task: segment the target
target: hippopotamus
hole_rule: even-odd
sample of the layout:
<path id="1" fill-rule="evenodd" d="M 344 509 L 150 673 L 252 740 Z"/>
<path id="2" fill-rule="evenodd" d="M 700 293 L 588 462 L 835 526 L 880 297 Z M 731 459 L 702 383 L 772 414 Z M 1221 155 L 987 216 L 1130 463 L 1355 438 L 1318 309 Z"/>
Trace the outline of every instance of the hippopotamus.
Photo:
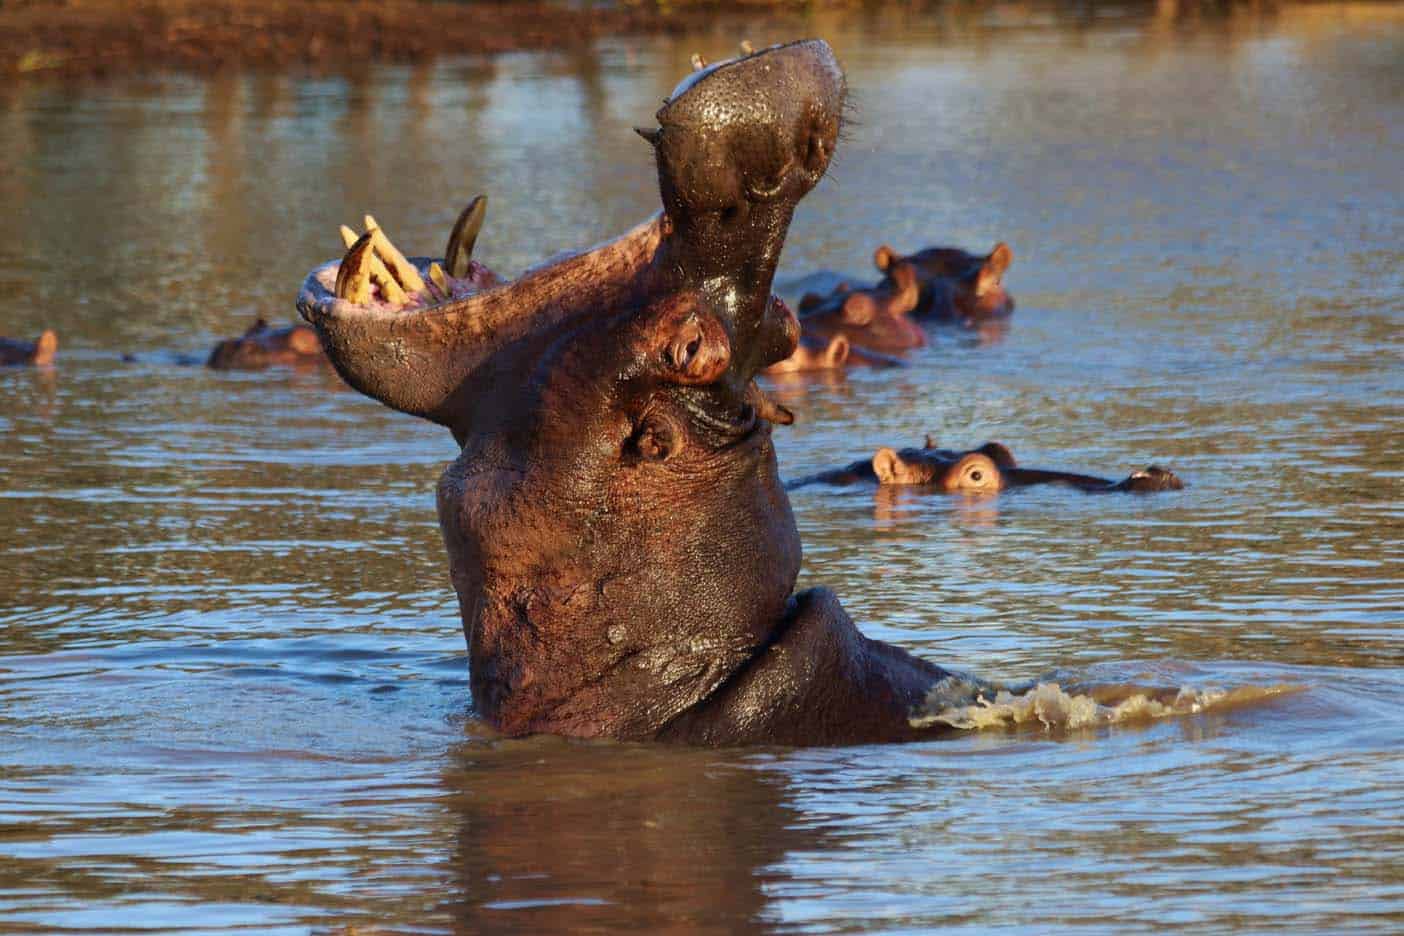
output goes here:
<path id="1" fill-rule="evenodd" d="M 841 371 L 850 367 L 863 366 L 879 368 L 904 367 L 906 362 L 892 356 L 853 347 L 844 335 L 838 334 L 827 340 L 809 337 L 802 332 L 794 352 L 788 357 L 765 368 L 762 372 L 769 376 L 775 376 L 818 372 Z"/>
<path id="2" fill-rule="evenodd" d="M 897 254 L 890 246 L 882 245 L 874 252 L 874 265 L 885 275 L 880 287 L 896 289 L 915 279 L 918 285 L 918 295 L 912 311 L 913 316 L 922 320 L 951 322 L 972 328 L 984 322 L 1009 316 L 1014 308 L 1014 301 L 1002 286 L 1002 278 L 1013 259 L 1011 248 L 1000 241 L 984 256 L 968 253 L 958 248 L 932 247 L 904 257 Z"/>
<path id="3" fill-rule="evenodd" d="M 997 442 L 988 442 L 976 449 L 961 451 L 938 448 L 928 436 L 924 447 L 903 449 L 881 448 L 869 459 L 857 461 L 843 468 L 824 472 L 791 482 L 788 489 L 819 483 L 838 485 L 865 483 L 881 485 L 921 485 L 943 493 L 975 495 L 995 494 L 1007 489 L 1043 484 L 1063 484 L 1093 493 L 1125 492 L 1144 493 L 1183 489 L 1183 482 L 1171 471 L 1153 465 L 1140 470 L 1119 481 L 1076 473 L 1019 467 L 1009 447 Z"/>
<path id="4" fill-rule="evenodd" d="M 55 357 L 58 345 L 57 334 L 51 329 L 45 329 L 34 342 L 10 338 L 0 337 L 0 366 L 45 365 L 51 364 Z"/>
<path id="5" fill-rule="evenodd" d="M 799 316 L 805 334 L 826 340 L 838 336 L 844 336 L 851 345 L 884 353 L 897 353 L 926 345 L 925 333 L 909 316 L 919 298 L 918 274 L 915 266 L 900 266 L 876 286 L 856 288 L 842 281 L 826 296 L 808 292 L 799 302 Z"/>
<path id="6" fill-rule="evenodd" d="M 705 65 L 679 83 L 641 135 L 652 147 L 663 211 L 614 240 L 529 270 L 509 283 L 474 275 L 474 261 L 455 270 L 393 251 L 383 234 L 367 230 L 343 258 L 312 270 L 297 301 L 344 380 L 388 406 L 447 427 L 461 451 L 437 484 L 438 515 L 467 640 L 474 713 L 508 737 L 536 733 L 711 745 L 852 743 L 925 739 L 944 728 L 913 725 L 912 714 L 947 671 L 896 647 L 864 637 L 828 589 L 792 593 L 801 562 L 801 543 L 776 463 L 771 426 L 787 421 L 753 381 L 758 371 L 794 352 L 800 325 L 770 289 L 793 211 L 826 172 L 839 135 L 847 82 L 827 42 L 805 39 Z M 393 302 L 368 272 L 373 258 L 390 267 L 405 296 Z"/>
<path id="7" fill-rule="evenodd" d="M 233 369 L 244 370 L 260 369 L 276 365 L 299 366 L 316 366 L 325 364 L 327 360 L 315 329 L 303 323 L 298 323 L 285 327 L 273 328 L 260 316 L 242 336 L 223 340 L 216 344 L 206 361 L 208 367 L 219 370 Z"/>

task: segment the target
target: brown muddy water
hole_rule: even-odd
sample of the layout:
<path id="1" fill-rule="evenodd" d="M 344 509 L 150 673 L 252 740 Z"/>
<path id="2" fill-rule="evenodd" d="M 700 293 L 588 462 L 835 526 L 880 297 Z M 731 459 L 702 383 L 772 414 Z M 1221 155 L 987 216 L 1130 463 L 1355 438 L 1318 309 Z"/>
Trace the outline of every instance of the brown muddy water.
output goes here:
<path id="1" fill-rule="evenodd" d="M 806 550 L 802 584 L 830 584 L 868 632 L 950 666 L 999 680 L 1138 682 L 1216 691 L 1299 685 L 1299 692 L 1181 717 L 1050 730 L 1036 720 L 913 746 L 715 751 L 495 738 L 472 717 L 460 625 L 434 516 L 433 484 L 455 450 L 446 432 L 388 411 L 315 373 L 216 374 L 178 363 L 260 315 L 286 320 L 305 271 L 340 251 L 336 228 L 370 210 L 409 251 L 435 252 L 462 203 L 479 190 L 493 198 L 478 254 L 504 273 L 621 231 L 656 207 L 647 149 L 628 129 L 647 122 L 696 49 L 713 58 L 729 51 L 719 38 L 604 43 L 591 55 L 526 54 L 416 68 L 370 68 L 358 79 L 274 75 L 138 78 L 79 88 L 27 85 L 0 90 L 0 195 L 10 233 L 0 241 L 0 333 L 61 332 L 58 366 L 0 373 L 0 928 L 16 932 L 1072 931 L 1398 931 L 1404 924 L 1404 507 L 1404 309 L 1404 22 L 1392 8 L 1312 7 L 1188 24 L 1110 10 L 1092 21 L 877 17 L 812 25 L 845 59 L 859 110 L 831 177 L 798 210 L 781 278 L 827 268 L 866 277 L 875 245 L 1011 243 L 1016 317 L 1003 334 L 939 333 L 905 371 L 777 386 L 801 421 L 776 435 L 783 474 L 791 478 L 931 434 L 951 447 L 1004 440 L 1025 463 L 1119 476 L 1155 461 L 1186 478 L 1184 492 L 1124 498 L 1038 488 L 987 501 L 811 488 L 792 495 Z"/>

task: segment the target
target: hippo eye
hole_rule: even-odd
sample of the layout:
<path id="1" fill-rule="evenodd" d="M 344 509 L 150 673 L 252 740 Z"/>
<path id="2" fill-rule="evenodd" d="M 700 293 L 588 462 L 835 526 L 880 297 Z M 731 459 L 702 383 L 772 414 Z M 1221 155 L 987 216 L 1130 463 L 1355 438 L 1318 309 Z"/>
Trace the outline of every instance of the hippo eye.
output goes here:
<path id="1" fill-rule="evenodd" d="M 982 472 L 977 469 L 970 473 L 970 477 L 973 481 L 978 482 L 982 480 L 983 476 Z"/>

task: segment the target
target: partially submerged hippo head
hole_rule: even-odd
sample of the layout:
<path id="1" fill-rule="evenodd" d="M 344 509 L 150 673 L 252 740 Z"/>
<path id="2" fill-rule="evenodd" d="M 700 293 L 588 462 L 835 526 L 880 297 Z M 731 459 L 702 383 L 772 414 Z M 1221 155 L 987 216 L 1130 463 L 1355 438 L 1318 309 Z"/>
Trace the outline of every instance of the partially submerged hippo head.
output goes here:
<path id="1" fill-rule="evenodd" d="M 949 321 L 971 327 L 990 319 L 1008 316 L 1013 311 L 1014 302 L 1002 285 L 1002 278 L 1012 261 L 1012 250 L 1001 241 L 986 255 L 971 254 L 956 248 L 932 247 L 904 257 L 885 244 L 876 249 L 874 256 L 875 266 L 885 275 L 884 284 L 892 289 L 915 278 L 920 289 L 912 314 L 920 318 Z"/>
<path id="2" fill-rule="evenodd" d="M 45 329 L 34 342 L 0 337 L 0 366 L 30 365 L 45 366 L 52 363 L 57 352 L 58 342 L 56 333 L 51 329 Z"/>
<path id="3" fill-rule="evenodd" d="M 999 492 L 1006 484 L 1003 470 L 1016 467 L 1015 459 L 1007 447 L 998 442 L 989 442 L 977 449 L 965 452 L 953 452 L 932 448 L 895 450 L 885 447 L 878 450 L 870 461 L 878 484 L 930 485 L 946 493 L 991 494 Z"/>
<path id="4" fill-rule="evenodd" d="M 1153 465 L 1138 471 L 1119 481 L 1071 472 L 1026 468 L 1019 465 L 1008 447 L 998 442 L 988 442 L 976 449 L 962 451 L 938 448 L 929 436 L 923 448 L 880 448 L 869 460 L 857 461 L 844 468 L 823 472 L 791 483 L 789 489 L 817 483 L 846 485 L 864 482 L 898 486 L 920 486 L 942 493 L 979 496 L 996 494 L 1010 488 L 1044 484 L 1062 484 L 1090 492 L 1122 492 L 1145 493 L 1183 489 L 1183 482 L 1171 471 Z"/>
<path id="5" fill-rule="evenodd" d="M 801 557 L 797 531 L 777 475 L 769 424 L 789 416 L 762 396 L 752 379 L 761 368 L 790 356 L 798 339 L 797 321 L 769 290 L 793 209 L 824 174 L 837 139 L 845 94 L 844 77 L 826 43 L 805 40 L 703 67 L 680 84 L 657 113 L 658 127 L 639 131 L 654 147 L 664 212 L 613 242 L 530 271 L 505 285 L 466 259 L 458 232 L 442 264 L 400 256 L 370 220 L 344 260 L 313 271 L 298 301 L 303 315 L 316 326 L 336 369 L 356 388 L 394 408 L 448 426 L 463 449 L 438 486 L 439 514 L 469 644 L 473 694 L 478 712 L 504 731 L 650 738 L 742 668 L 770 641 L 784 616 Z M 397 280 L 398 292 L 379 283 L 383 274 Z"/>
<path id="6" fill-rule="evenodd" d="M 900 352 L 925 345 L 926 338 L 921 328 L 908 317 L 919 301 L 919 286 L 916 270 L 908 265 L 894 270 L 893 274 L 875 287 L 854 289 L 843 283 L 827 296 L 808 294 L 800 301 L 800 316 L 804 333 L 824 339 L 843 335 L 852 345 L 886 353 Z"/>
<path id="7" fill-rule="evenodd" d="M 234 369 L 244 370 L 257 369 L 278 365 L 299 366 L 326 364 L 326 360 L 317 333 L 313 328 L 301 323 L 279 328 L 271 327 L 263 318 L 258 318 L 242 336 L 223 340 L 216 344 L 206 361 L 208 367 L 219 370 Z"/>

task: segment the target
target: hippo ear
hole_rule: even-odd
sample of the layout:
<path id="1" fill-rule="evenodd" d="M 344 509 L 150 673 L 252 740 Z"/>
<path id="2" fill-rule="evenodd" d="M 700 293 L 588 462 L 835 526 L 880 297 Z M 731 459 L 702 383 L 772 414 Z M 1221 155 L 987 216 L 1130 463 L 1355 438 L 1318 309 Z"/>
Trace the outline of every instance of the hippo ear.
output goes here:
<path id="1" fill-rule="evenodd" d="M 55 331 L 51 329 L 45 329 L 37 339 L 35 351 L 33 357 L 33 363 L 41 365 L 51 363 L 55 356 L 58 346 L 58 340 Z"/>
<path id="2" fill-rule="evenodd" d="M 998 242 L 980 268 L 977 283 L 977 294 L 984 294 L 1000 284 L 1002 277 L 1012 261 L 1012 250 L 1004 242 Z"/>
<path id="3" fill-rule="evenodd" d="M 875 250 L 874 257 L 874 264 L 878 270 L 884 272 L 888 271 L 892 264 L 900 259 L 893 249 L 889 246 L 885 244 L 880 246 Z"/>
<path id="4" fill-rule="evenodd" d="M 908 466 L 896 451 L 888 447 L 882 447 L 874 455 L 871 462 L 872 467 L 880 484 L 902 484 L 907 483 Z"/>
<path id="5" fill-rule="evenodd" d="M 854 292 L 846 296 L 841 307 L 841 316 L 844 323 L 855 326 L 867 326 L 873 319 L 876 312 L 876 305 L 871 297 L 863 293 Z"/>
<path id="6" fill-rule="evenodd" d="M 1011 450 L 1001 443 L 990 441 L 981 446 L 976 451 L 986 456 L 1000 468 L 1013 468 L 1018 466 Z"/>
<path id="7" fill-rule="evenodd" d="M 801 298 L 798 305 L 799 311 L 805 311 L 819 305 L 823 298 L 814 292 L 807 292 Z"/>
<path id="8" fill-rule="evenodd" d="M 253 335 L 268 328 L 268 323 L 261 315 L 255 319 L 253 324 L 245 331 L 245 336 Z"/>
<path id="9" fill-rule="evenodd" d="M 288 343 L 290 348 L 298 354 L 307 355 L 315 355 L 321 352 L 321 344 L 315 330 L 308 326 L 298 325 L 293 327 L 289 335 Z"/>
<path id="10" fill-rule="evenodd" d="M 828 367 L 835 369 L 842 368 L 850 355 L 851 347 L 847 338 L 842 335 L 837 335 L 829 343 L 824 352 L 824 360 Z"/>

